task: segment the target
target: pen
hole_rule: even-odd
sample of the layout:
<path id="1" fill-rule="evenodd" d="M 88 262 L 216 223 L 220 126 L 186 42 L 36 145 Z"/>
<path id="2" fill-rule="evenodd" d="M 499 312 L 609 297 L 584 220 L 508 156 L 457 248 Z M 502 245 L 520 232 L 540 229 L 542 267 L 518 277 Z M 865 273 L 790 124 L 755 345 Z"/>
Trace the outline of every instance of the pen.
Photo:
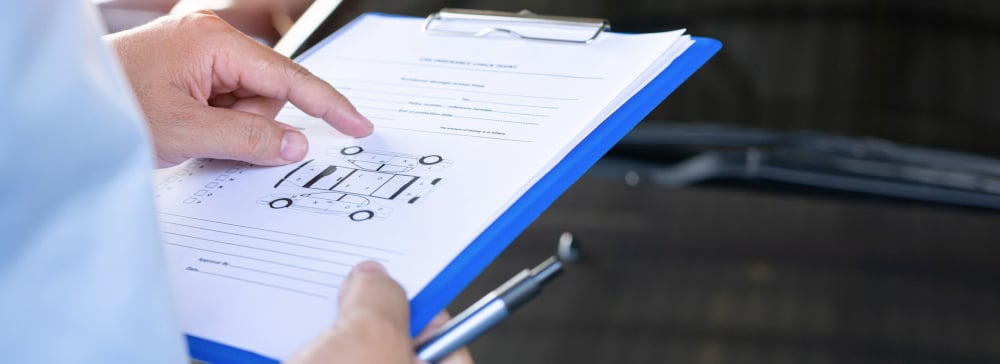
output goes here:
<path id="1" fill-rule="evenodd" d="M 431 338 L 417 345 L 416 350 L 417 358 L 435 364 L 452 352 L 466 345 L 487 331 L 540 293 L 542 286 L 550 281 L 561 272 L 562 264 L 558 258 L 551 257 L 532 269 L 525 269 L 494 290 L 452 319 Z"/>

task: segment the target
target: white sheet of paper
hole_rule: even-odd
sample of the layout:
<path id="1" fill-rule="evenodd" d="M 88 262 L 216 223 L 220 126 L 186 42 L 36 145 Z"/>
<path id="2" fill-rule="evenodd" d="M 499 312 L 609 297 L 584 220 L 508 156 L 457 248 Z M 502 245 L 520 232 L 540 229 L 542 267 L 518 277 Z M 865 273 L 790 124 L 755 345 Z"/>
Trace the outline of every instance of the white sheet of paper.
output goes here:
<path id="1" fill-rule="evenodd" d="M 425 35 L 420 31 L 421 19 L 366 14 L 305 58 L 302 64 L 337 88 L 377 126 L 374 135 L 359 140 L 343 136 L 320 120 L 306 115 L 289 104 L 276 119 L 300 127 L 310 138 L 310 153 L 303 162 L 279 167 L 260 167 L 233 161 L 196 159 L 157 174 L 157 196 L 170 272 L 181 323 L 185 333 L 283 360 L 335 322 L 338 290 L 351 266 L 368 259 L 382 262 L 412 297 L 584 137 L 692 44 L 682 31 L 641 35 L 603 34 L 591 45 L 528 41 L 500 37 L 476 38 Z"/>

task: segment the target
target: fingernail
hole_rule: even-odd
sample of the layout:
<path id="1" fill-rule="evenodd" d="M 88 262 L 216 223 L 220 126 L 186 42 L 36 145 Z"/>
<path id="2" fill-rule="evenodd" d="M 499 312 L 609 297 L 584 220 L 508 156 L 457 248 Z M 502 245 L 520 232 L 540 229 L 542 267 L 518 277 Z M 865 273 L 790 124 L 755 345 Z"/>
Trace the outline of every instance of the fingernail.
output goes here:
<path id="1" fill-rule="evenodd" d="M 361 120 L 369 127 L 367 128 L 373 129 L 374 127 L 373 123 L 366 117 L 363 115 L 361 115 L 359 114 L 361 118 Z"/>
<path id="2" fill-rule="evenodd" d="M 343 297 L 343 293 L 349 291 L 353 285 L 352 282 L 356 279 L 359 273 L 371 273 L 386 274 L 384 267 L 379 263 L 372 261 L 365 261 L 358 264 L 354 267 L 341 286 L 341 297 Z"/>
<path id="3" fill-rule="evenodd" d="M 372 261 L 366 261 L 357 265 L 354 269 L 360 272 L 373 273 L 386 273 L 385 268 L 380 264 L 376 262 Z"/>
<path id="4" fill-rule="evenodd" d="M 308 149 L 308 143 L 306 138 L 304 135 L 297 131 L 286 130 L 283 136 L 280 151 L 281 158 L 293 162 L 303 159 Z"/>

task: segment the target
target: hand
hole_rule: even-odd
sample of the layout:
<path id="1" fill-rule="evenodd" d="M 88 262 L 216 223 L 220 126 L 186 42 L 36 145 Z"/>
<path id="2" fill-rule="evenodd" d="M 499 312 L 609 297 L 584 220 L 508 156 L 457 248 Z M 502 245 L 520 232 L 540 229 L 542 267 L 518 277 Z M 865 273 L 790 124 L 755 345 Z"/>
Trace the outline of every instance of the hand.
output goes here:
<path id="1" fill-rule="evenodd" d="M 290 126 L 273 120 L 285 102 L 290 101 L 309 115 L 322 118 L 342 133 L 357 137 L 369 135 L 374 128 L 341 94 L 297 64 L 250 39 L 210 12 L 202 11 L 183 16 L 165 17 L 144 26 L 108 36 L 108 41 L 117 52 L 151 130 L 159 168 L 178 164 L 189 158 L 204 157 L 241 160 L 260 165 L 281 165 L 301 160 L 307 152 L 308 143 L 304 134 Z"/>
<path id="2" fill-rule="evenodd" d="M 417 363 L 414 351 L 414 343 L 409 336 L 409 306 L 403 289 L 387 275 L 381 265 L 373 262 L 364 262 L 355 267 L 342 286 L 340 296 L 340 311 L 335 325 L 311 343 L 288 362 L 296 364 L 315 363 Z M 463 348 L 445 359 L 442 364 L 472 364 L 472 359 L 467 349 Z M 449 320 L 443 312 L 437 316 L 421 336 L 434 332 Z"/>
<path id="3" fill-rule="evenodd" d="M 211 10 L 236 28 L 256 39 L 272 45 L 278 41 L 313 2 L 313 0 L 236 0 L 223 2 L 198 0 L 179 0 L 171 10 L 171 14 L 183 14 L 203 9 Z M 129 1 L 127 0 L 113 0 L 117 1 Z"/>

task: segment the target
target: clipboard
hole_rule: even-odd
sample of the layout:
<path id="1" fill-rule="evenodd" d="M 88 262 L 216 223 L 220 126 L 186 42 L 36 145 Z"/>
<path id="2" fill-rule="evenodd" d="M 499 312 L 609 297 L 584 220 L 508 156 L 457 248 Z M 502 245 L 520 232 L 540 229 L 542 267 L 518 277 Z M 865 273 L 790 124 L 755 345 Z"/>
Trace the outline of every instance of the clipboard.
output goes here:
<path id="1" fill-rule="evenodd" d="M 411 335 L 415 336 L 440 311 L 444 308 L 552 203 L 648 114 L 723 47 L 718 40 L 702 37 L 692 37 L 693 44 L 671 64 L 600 124 L 545 175 L 532 186 L 441 271 L 432 281 L 411 300 Z M 444 9 L 440 12 L 427 16 L 422 31 L 435 35 L 480 37 L 493 36 L 509 36 L 529 41 L 546 41 L 588 44 L 610 28 L 607 20 L 597 19 L 542 16 L 525 12 L 517 13 L 490 12 L 473 10 Z M 215 363 L 278 363 L 275 359 L 191 335 L 186 335 L 190 354 L 194 359 Z M 537 36 L 526 29 L 534 26 L 579 28 L 579 36 L 554 38 L 550 36 Z M 296 59 L 301 61 L 335 37 L 334 34 Z M 443 21 L 465 22 L 464 28 L 438 28 Z"/>

